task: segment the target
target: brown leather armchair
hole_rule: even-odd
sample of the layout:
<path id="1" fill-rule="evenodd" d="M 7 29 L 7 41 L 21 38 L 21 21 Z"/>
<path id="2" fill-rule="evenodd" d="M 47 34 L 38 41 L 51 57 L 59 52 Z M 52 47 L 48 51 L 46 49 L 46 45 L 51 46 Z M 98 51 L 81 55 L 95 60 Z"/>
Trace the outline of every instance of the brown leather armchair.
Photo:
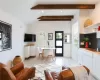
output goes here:
<path id="1" fill-rule="evenodd" d="M 50 72 L 46 70 L 44 72 L 45 76 L 45 80 L 75 80 L 73 72 L 69 69 L 71 68 L 65 67 L 63 65 L 62 70 L 62 71 L 58 73 L 54 72 Z M 89 69 L 87 67 L 83 66 L 87 71 L 89 75 L 90 70 L 89 72 Z"/>
<path id="2" fill-rule="evenodd" d="M 35 77 L 35 67 L 29 68 L 24 68 L 24 64 L 22 62 L 9 69 L 5 64 L 1 63 L 0 64 L 0 80 L 27 80 L 32 78 Z"/>

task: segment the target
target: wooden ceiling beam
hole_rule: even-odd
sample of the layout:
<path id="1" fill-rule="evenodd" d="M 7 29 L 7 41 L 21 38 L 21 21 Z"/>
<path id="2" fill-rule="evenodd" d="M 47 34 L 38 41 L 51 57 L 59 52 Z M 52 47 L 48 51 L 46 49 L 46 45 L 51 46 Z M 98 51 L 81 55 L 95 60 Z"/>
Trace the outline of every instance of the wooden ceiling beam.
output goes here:
<path id="1" fill-rule="evenodd" d="M 66 16 L 42 16 L 36 19 L 39 19 L 39 21 L 70 21 L 75 17 L 73 15 L 70 15 Z"/>
<path id="2" fill-rule="evenodd" d="M 39 4 L 37 5 L 32 7 L 31 9 L 95 9 L 95 4 Z"/>
<path id="3" fill-rule="evenodd" d="M 71 19 L 41 19 L 38 21 L 71 21 Z"/>
<path id="4" fill-rule="evenodd" d="M 73 19 L 75 17 L 73 15 L 69 15 L 67 16 L 42 16 L 37 19 Z"/>

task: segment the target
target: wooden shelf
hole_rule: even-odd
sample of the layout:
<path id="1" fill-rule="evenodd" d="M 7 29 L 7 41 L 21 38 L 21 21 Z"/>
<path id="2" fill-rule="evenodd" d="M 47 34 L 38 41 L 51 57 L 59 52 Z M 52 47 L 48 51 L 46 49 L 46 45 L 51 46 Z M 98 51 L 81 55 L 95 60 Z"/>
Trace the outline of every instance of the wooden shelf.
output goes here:
<path id="1" fill-rule="evenodd" d="M 90 26 L 86 27 L 83 28 L 87 29 L 93 27 L 94 28 L 98 28 L 96 27 L 100 26 L 100 23 L 97 23 Z"/>
<path id="2" fill-rule="evenodd" d="M 84 34 L 93 33 L 97 33 L 98 29 L 98 26 L 100 26 L 100 23 L 96 23 L 98 24 L 94 24 L 90 26 L 84 28 Z"/>

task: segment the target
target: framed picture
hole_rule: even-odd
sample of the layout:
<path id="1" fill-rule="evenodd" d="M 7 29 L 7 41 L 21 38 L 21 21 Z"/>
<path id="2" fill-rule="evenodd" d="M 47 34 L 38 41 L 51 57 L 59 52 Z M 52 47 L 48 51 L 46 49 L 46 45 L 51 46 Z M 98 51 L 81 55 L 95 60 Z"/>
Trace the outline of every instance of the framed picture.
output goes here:
<path id="1" fill-rule="evenodd" d="M 68 33 L 64 33 L 64 43 L 66 44 L 71 43 L 71 35 Z"/>
<path id="2" fill-rule="evenodd" d="M 0 51 L 4 51 L 7 50 L 12 49 L 12 25 L 8 23 L 1 21 L 0 22 Z"/>
<path id="3" fill-rule="evenodd" d="M 53 40 L 53 33 L 48 33 L 48 40 Z"/>

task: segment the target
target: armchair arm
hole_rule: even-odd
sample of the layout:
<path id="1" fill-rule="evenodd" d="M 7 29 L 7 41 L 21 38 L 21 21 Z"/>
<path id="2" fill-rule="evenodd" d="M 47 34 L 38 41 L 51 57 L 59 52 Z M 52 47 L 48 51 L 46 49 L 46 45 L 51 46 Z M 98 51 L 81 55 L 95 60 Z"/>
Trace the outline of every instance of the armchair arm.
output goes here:
<path id="1" fill-rule="evenodd" d="M 11 68 L 11 70 L 13 73 L 15 75 L 23 69 L 24 69 L 24 64 L 22 62 L 18 64 Z"/>
<path id="2" fill-rule="evenodd" d="M 25 68 L 17 74 L 15 75 L 17 80 L 27 80 L 32 78 L 35 77 L 35 67 L 31 67 L 33 68 Z"/>
<path id="3" fill-rule="evenodd" d="M 86 66 L 82 66 L 87 70 L 88 75 L 89 75 L 90 71 Z"/>
<path id="4" fill-rule="evenodd" d="M 34 77 L 35 77 L 35 72 L 36 68 L 35 67 L 31 67 L 30 69 L 29 67 L 28 74 L 30 79 Z"/>
<path id="5" fill-rule="evenodd" d="M 0 75 L 0 80 L 16 80 L 16 77 L 14 75 L 11 70 L 6 67 L 4 67 L 2 68 L 0 73 L 2 74 Z M 1 72 L 2 72 L 2 73 Z"/>
<path id="6" fill-rule="evenodd" d="M 45 78 L 45 80 L 53 80 L 53 78 L 51 74 L 52 73 L 50 73 L 46 70 L 44 70 Z"/>

